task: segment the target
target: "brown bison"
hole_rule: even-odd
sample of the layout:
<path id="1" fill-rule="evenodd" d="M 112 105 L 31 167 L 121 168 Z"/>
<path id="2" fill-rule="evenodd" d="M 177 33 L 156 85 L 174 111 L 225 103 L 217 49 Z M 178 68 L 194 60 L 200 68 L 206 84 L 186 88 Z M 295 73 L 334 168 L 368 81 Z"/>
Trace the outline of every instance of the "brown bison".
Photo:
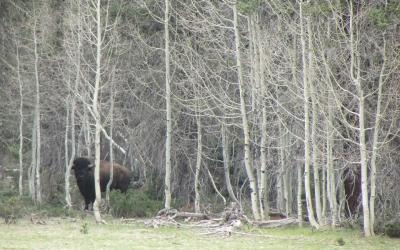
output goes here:
<path id="1" fill-rule="evenodd" d="M 91 163 L 89 159 L 85 158 L 76 158 L 73 163 L 72 168 L 74 171 L 77 183 L 80 191 L 85 200 L 85 210 L 88 210 L 90 204 L 95 201 L 94 169 L 94 164 Z M 118 189 L 122 192 L 126 192 L 130 183 L 131 176 L 131 172 L 125 167 L 115 163 L 113 165 L 113 180 L 110 189 Z M 109 162 L 101 160 L 100 163 L 100 184 L 101 192 L 105 192 L 107 184 L 110 178 L 110 168 L 111 166 Z"/>

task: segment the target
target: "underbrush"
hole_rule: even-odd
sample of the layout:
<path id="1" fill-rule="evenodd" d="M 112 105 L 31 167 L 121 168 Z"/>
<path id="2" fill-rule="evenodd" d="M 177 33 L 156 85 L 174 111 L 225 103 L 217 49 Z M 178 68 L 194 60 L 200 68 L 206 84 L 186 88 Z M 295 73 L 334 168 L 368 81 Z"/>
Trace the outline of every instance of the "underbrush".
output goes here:
<path id="1" fill-rule="evenodd" d="M 129 189 L 125 195 L 119 191 L 115 191 L 115 190 L 110 193 L 110 202 L 111 214 L 115 217 L 150 217 L 155 215 L 159 210 L 163 208 L 163 202 L 161 201 L 152 199 L 148 194 L 142 191 Z"/>

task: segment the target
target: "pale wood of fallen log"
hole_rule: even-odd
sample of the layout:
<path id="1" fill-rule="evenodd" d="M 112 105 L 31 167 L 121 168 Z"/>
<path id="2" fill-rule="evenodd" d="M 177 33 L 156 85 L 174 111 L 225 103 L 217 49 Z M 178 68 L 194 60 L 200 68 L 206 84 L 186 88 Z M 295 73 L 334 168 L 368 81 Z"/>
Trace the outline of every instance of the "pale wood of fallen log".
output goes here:
<path id="1" fill-rule="evenodd" d="M 297 224 L 298 222 L 299 221 L 295 218 L 284 218 L 286 219 L 277 220 L 259 221 L 254 221 L 251 223 L 255 226 L 266 228 L 271 228 L 282 227 Z"/>

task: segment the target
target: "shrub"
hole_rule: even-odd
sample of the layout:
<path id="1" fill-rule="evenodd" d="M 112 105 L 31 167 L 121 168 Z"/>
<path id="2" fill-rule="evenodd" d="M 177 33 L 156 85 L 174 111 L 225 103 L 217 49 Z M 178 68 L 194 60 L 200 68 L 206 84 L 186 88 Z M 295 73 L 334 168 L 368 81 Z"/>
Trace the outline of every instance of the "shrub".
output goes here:
<path id="1" fill-rule="evenodd" d="M 400 218 L 396 218 L 392 220 L 385 225 L 385 233 L 390 237 L 396 238 L 400 238 Z"/>
<path id="2" fill-rule="evenodd" d="M 111 214 L 116 217 L 147 217 L 155 215 L 163 206 L 162 201 L 151 199 L 148 194 L 139 190 L 135 190 L 129 189 L 125 195 L 119 191 L 114 190 L 110 194 L 110 202 Z"/>
<path id="3" fill-rule="evenodd" d="M 83 234 L 88 234 L 89 229 L 88 224 L 87 222 L 83 222 L 85 223 L 81 224 L 80 232 Z"/>
<path id="4" fill-rule="evenodd" d="M 11 224 L 16 222 L 16 219 L 21 218 L 23 215 L 23 204 L 22 200 L 18 197 L 17 196 L 13 196 L 8 198 L 1 201 L 0 202 L 0 217 L 4 218 L 6 224 Z"/>

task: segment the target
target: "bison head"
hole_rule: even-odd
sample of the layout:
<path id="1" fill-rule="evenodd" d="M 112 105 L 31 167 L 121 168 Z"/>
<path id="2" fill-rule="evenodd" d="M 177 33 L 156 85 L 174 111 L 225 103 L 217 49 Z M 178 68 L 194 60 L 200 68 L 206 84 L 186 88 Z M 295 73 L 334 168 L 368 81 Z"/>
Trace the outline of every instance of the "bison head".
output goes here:
<path id="1" fill-rule="evenodd" d="M 75 171 L 75 175 L 77 179 L 82 179 L 87 177 L 90 176 L 92 169 L 94 165 L 86 158 L 76 158 L 73 163 L 73 164 L 71 168 L 72 169 Z"/>

